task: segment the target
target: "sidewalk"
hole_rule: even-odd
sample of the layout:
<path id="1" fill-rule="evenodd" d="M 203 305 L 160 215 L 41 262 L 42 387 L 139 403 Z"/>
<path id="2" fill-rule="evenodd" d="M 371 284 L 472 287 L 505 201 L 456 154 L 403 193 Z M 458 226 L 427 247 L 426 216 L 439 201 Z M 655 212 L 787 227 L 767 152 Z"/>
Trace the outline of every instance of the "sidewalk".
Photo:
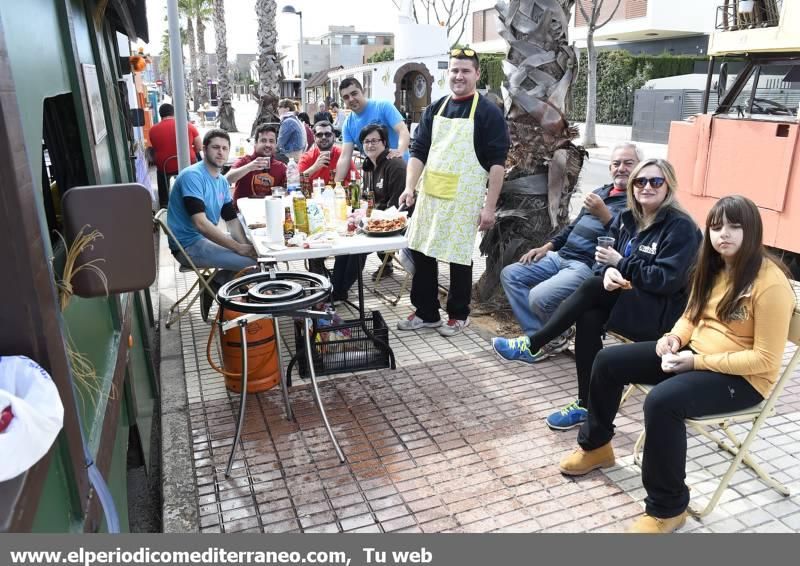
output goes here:
<path id="1" fill-rule="evenodd" d="M 534 366 L 512 365 L 498 360 L 490 350 L 488 337 L 474 327 L 449 340 L 434 332 L 396 332 L 395 323 L 411 311 L 407 293 L 396 307 L 390 307 L 367 291 L 367 309 L 380 310 L 386 320 L 398 368 L 324 378 L 320 388 L 333 426 L 348 460 L 339 464 L 306 384 L 297 379 L 290 395 L 298 422 L 285 421 L 279 389 L 249 397 L 242 442 L 230 480 L 223 476 L 233 437 L 239 397 L 226 391 L 221 376 L 210 369 L 205 352 L 209 326 L 202 321 L 197 307 L 170 330 L 161 329 L 163 359 L 161 363 L 165 532 L 619 532 L 642 511 L 641 471 L 632 463 L 631 448 L 642 428 L 641 397 L 635 396 L 620 410 L 614 442 L 618 465 L 574 480 L 558 473 L 556 463 L 575 447 L 575 430 L 559 434 L 547 429 L 543 418 L 575 397 L 575 361 L 562 354 Z M 797 497 L 783 498 L 747 470 L 738 471 L 717 510 L 700 522 L 690 518 L 683 530 L 697 532 L 800 532 L 800 508 Z M 800 386 L 796 380 L 787 387 L 776 415 L 765 426 L 751 451 L 796 494 L 800 489 Z M 690 435 L 687 473 L 693 496 L 702 500 L 712 489 L 728 458 Z M 154 298 L 162 314 L 192 282 L 193 274 L 180 274 L 162 238 L 158 292 Z M 294 349 L 290 320 L 281 324 L 286 348 Z M 474 276 L 476 281 L 485 267 L 476 252 Z M 378 267 L 373 253 L 364 269 L 367 275 Z M 389 284 L 396 290 L 401 284 L 396 275 Z"/>
<path id="2" fill-rule="evenodd" d="M 618 144 L 632 141 L 632 126 L 623 126 L 603 124 L 596 124 L 595 129 L 598 147 L 587 150 L 590 156 L 605 160 L 610 159 L 612 149 Z M 633 141 L 635 144 L 641 148 L 647 157 L 667 158 L 667 144 L 661 144 Z M 585 123 L 575 123 L 579 128 L 582 140 Z"/>

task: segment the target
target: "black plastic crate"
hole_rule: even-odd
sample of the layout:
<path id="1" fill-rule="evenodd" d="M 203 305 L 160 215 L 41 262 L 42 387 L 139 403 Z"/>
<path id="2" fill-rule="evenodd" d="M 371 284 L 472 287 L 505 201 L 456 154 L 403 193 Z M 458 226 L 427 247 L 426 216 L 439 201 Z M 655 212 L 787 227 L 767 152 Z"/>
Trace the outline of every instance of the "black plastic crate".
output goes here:
<path id="1" fill-rule="evenodd" d="M 379 369 L 391 367 L 388 328 L 379 311 L 373 311 L 363 320 L 350 320 L 334 325 L 318 327 L 316 322 L 311 336 L 312 356 L 316 376 L 355 371 Z M 302 378 L 310 377 L 301 321 L 295 321 L 295 337 L 298 371 Z M 327 336 L 338 331 L 349 333 L 349 337 L 330 341 Z"/>

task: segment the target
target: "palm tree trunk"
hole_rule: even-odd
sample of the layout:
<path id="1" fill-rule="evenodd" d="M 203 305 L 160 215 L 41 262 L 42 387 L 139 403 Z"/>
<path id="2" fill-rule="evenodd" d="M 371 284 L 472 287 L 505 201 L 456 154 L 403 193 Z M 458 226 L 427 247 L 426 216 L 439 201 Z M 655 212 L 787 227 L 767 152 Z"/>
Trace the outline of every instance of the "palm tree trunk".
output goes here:
<path id="1" fill-rule="evenodd" d="M 578 135 L 577 128 L 569 125 L 565 116 L 566 99 L 577 72 L 577 60 L 567 38 L 567 27 L 574 0 L 514 0 L 508 3 L 500 1 L 497 6 L 500 20 L 499 32 L 509 45 L 504 68 L 506 75 L 504 82 L 505 107 L 511 140 L 506 179 L 499 198 L 496 225 L 484 234 L 480 249 L 486 257 L 486 269 L 475 287 L 473 296 L 479 311 L 494 312 L 508 307 L 499 279 L 501 269 L 532 248 L 542 245 L 569 220 L 569 203 L 582 167 L 585 150 L 573 144 Z"/>
<path id="2" fill-rule="evenodd" d="M 189 76 L 189 80 L 187 83 L 187 93 L 193 101 L 193 110 L 197 112 L 198 106 L 198 97 L 199 95 L 197 85 L 197 53 L 195 39 L 195 33 L 193 21 L 191 15 L 187 19 L 187 40 L 189 44 L 190 63 Z"/>
<path id="3" fill-rule="evenodd" d="M 256 0 L 255 8 L 258 21 L 258 57 L 259 79 L 258 93 L 260 98 L 259 105 L 259 110 L 251 129 L 251 135 L 255 130 L 257 125 L 263 122 L 279 122 L 277 109 L 280 93 L 279 87 L 281 76 L 281 70 L 277 60 L 276 44 L 277 40 L 276 17 L 276 0 Z"/>
<path id="4" fill-rule="evenodd" d="M 218 75 L 219 122 L 221 128 L 229 132 L 234 132 L 238 131 L 235 121 L 234 110 L 231 103 L 231 91 L 229 77 L 227 55 L 227 37 L 225 19 L 225 6 L 224 0 L 214 0 L 213 8 Z"/>
<path id="5" fill-rule="evenodd" d="M 203 20 L 203 14 L 199 11 L 196 17 L 196 26 L 199 64 L 199 104 L 204 104 L 209 102 L 208 67 L 208 58 L 205 47 L 205 24 Z"/>

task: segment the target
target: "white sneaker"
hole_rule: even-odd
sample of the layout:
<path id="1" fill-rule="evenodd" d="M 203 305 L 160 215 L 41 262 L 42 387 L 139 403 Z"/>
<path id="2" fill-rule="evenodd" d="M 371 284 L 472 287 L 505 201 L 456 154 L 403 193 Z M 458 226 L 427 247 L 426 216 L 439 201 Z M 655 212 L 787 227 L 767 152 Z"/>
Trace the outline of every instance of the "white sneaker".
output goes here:
<path id="1" fill-rule="evenodd" d="M 397 324 L 397 329 L 406 331 L 417 330 L 423 328 L 433 328 L 442 326 L 442 321 L 440 320 L 433 322 L 426 322 L 412 313 L 407 319 L 399 321 Z"/>
<path id="2" fill-rule="evenodd" d="M 441 335 L 449 337 L 461 333 L 465 327 L 469 326 L 470 321 L 468 316 L 467 319 L 463 320 L 453 319 L 449 319 L 447 324 L 443 326 L 440 326 L 437 330 Z"/>

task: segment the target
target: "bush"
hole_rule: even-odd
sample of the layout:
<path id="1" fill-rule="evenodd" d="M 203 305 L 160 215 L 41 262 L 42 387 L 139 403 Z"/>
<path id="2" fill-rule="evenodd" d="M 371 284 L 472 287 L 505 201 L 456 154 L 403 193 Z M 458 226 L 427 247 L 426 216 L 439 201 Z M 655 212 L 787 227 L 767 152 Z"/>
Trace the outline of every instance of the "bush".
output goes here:
<path id="1" fill-rule="evenodd" d="M 386 47 L 380 51 L 376 52 L 367 59 L 367 63 L 374 63 L 379 62 L 390 61 L 394 60 L 394 48 L 390 47 Z"/>
<path id="2" fill-rule="evenodd" d="M 598 52 L 597 79 L 597 108 L 596 123 L 627 125 L 632 123 L 633 108 L 635 91 L 651 79 L 692 73 L 696 61 L 706 61 L 706 57 L 661 55 L 635 55 L 623 50 L 606 50 Z M 569 121 L 585 121 L 586 112 L 587 70 L 588 63 L 587 54 L 582 52 L 579 73 L 572 88 L 568 110 Z"/>
<path id="3" fill-rule="evenodd" d="M 499 92 L 504 79 L 504 74 L 502 66 L 505 54 L 480 54 L 480 79 L 478 83 L 478 88 L 487 88 L 491 91 Z"/>

